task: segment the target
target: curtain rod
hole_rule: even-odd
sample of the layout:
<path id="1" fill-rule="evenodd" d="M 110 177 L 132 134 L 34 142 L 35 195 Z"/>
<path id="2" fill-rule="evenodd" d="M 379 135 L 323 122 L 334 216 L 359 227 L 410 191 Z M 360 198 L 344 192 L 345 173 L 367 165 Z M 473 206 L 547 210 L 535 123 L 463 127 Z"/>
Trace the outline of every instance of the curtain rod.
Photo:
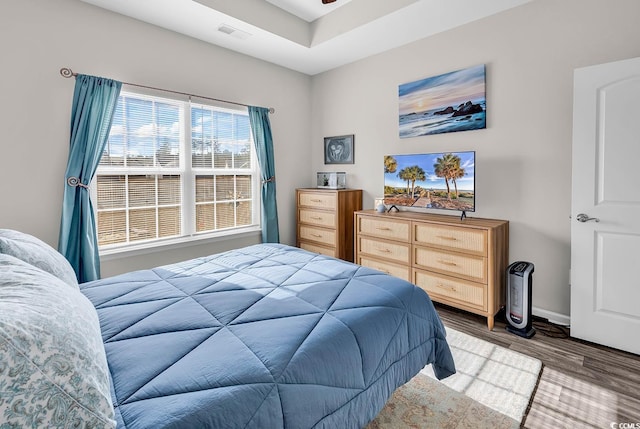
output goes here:
<path id="1" fill-rule="evenodd" d="M 249 105 L 242 103 L 230 101 L 209 97 L 177 91 L 160 88 L 149 86 L 133 83 L 126 82 L 122 82 L 123 84 L 131 86 L 154 90 L 176 94 L 182 95 L 190 97 L 194 97 L 203 99 L 217 101 L 232 104 L 248 107 L 250 107 Z M 78 73 L 74 73 L 70 68 L 60 68 L 60 73 L 63 77 L 67 78 L 76 77 Z M 275 113 L 275 109 L 271 107 L 268 109 L 271 114 Z"/>

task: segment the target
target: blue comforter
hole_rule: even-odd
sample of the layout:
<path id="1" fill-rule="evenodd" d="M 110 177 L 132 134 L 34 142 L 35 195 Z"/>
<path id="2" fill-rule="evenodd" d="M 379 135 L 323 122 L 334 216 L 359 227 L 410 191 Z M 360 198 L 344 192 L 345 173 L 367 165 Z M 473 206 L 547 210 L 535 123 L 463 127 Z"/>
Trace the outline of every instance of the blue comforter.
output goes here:
<path id="1" fill-rule="evenodd" d="M 279 244 L 253 246 L 154 269 L 134 272 L 80 285 L 82 291 L 92 302 L 98 311 L 112 383 L 112 394 L 119 428 L 361 428 L 375 417 L 395 389 L 406 382 L 430 362 L 440 379 L 456 372 L 446 340 L 444 328 L 426 293 L 409 283 L 367 268 Z"/>

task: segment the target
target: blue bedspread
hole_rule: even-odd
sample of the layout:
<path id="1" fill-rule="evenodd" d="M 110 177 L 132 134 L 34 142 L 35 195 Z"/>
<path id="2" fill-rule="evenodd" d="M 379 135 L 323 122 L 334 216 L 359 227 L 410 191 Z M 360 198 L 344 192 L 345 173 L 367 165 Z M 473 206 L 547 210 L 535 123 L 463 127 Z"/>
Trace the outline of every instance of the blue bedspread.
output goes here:
<path id="1" fill-rule="evenodd" d="M 377 415 L 394 390 L 431 362 L 439 378 L 456 372 L 443 327 L 427 294 L 412 284 L 367 268 L 279 244 L 258 245 L 180 263 L 82 284 L 81 289 L 97 308 L 112 382 L 112 392 L 119 429 L 154 428 L 361 428 Z"/>

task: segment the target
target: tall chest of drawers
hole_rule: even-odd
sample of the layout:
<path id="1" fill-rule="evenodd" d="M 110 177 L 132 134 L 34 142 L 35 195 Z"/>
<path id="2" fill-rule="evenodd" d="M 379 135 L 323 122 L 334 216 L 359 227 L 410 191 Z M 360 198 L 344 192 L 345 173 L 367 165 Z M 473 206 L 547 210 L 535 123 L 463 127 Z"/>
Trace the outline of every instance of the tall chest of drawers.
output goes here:
<path id="1" fill-rule="evenodd" d="M 506 269 L 508 264 L 508 221 L 491 219 L 469 218 L 462 220 L 455 216 L 428 214 L 413 212 L 379 213 L 371 210 L 355 212 L 355 262 L 407 280 L 427 291 L 432 300 L 487 317 L 488 329 L 493 329 L 495 315 L 504 304 L 505 296 Z"/>
<path id="2" fill-rule="evenodd" d="M 354 218 L 354 212 L 362 209 L 362 189 L 336 189 L 306 188 L 296 190 L 297 218 L 297 246 L 303 249 L 331 256 L 352 262 L 354 254 L 353 224 Z"/>

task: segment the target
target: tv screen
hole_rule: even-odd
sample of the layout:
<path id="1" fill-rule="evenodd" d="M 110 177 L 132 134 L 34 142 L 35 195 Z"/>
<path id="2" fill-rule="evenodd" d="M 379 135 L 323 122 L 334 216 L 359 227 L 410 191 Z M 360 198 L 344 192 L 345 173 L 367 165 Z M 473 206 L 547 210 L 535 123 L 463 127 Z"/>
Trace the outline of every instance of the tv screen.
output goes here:
<path id="1" fill-rule="evenodd" d="M 384 203 L 388 206 L 453 210 L 475 212 L 475 152 L 470 150 L 465 152 L 451 152 L 416 154 L 388 155 L 384 157 Z"/>

